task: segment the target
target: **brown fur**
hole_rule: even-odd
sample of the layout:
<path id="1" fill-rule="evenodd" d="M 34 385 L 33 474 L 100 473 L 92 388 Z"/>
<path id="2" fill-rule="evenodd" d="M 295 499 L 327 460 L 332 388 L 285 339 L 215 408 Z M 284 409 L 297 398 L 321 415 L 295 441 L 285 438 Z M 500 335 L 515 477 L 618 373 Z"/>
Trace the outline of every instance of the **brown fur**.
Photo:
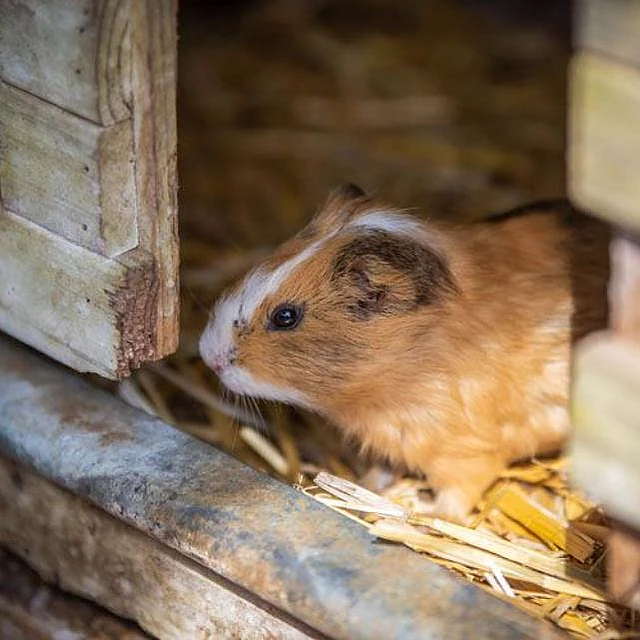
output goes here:
<path id="1" fill-rule="evenodd" d="M 382 233 L 366 234 L 356 231 L 336 235 L 263 302 L 246 333 L 239 338 L 236 363 L 261 380 L 305 393 L 316 409 L 362 445 L 364 449 L 414 473 L 426 474 L 438 493 L 432 511 L 460 520 L 508 462 L 560 449 L 569 433 L 567 406 L 570 350 L 573 339 L 606 323 L 606 283 L 608 272 L 608 230 L 601 224 L 561 206 L 556 210 L 535 209 L 463 226 L 424 223 L 427 241 Z M 267 263 L 271 268 L 279 265 L 331 230 L 368 211 L 382 209 L 357 191 L 345 189 L 332 196 L 307 229 L 284 245 Z M 304 304 L 305 316 L 298 329 L 288 332 L 267 331 L 265 320 L 276 305 L 288 301 Z M 416 274 L 430 282 L 426 289 L 416 278 Z"/>

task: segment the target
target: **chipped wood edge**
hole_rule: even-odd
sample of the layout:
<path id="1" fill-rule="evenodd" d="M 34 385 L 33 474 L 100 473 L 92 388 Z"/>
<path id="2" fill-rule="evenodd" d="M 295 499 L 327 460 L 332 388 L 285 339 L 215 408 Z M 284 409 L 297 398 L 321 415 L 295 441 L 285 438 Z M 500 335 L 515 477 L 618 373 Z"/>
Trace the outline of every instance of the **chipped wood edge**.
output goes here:
<path id="1" fill-rule="evenodd" d="M 134 140 L 136 156 L 136 188 L 138 199 L 138 211 L 140 248 L 154 257 L 154 274 L 149 276 L 157 286 L 153 295 L 155 326 L 153 332 L 148 335 L 148 360 L 158 360 L 175 351 L 178 343 L 179 311 L 179 283 L 178 272 L 179 254 L 177 208 L 177 126 L 176 122 L 177 0 L 145 0 L 131 3 L 130 27 L 131 31 Z M 141 363 L 134 360 L 133 366 Z"/>
<path id="2" fill-rule="evenodd" d="M 119 346 L 116 353 L 117 360 L 115 373 L 117 378 L 124 378 L 147 361 L 157 359 L 157 354 L 150 339 L 155 333 L 157 317 L 157 299 L 159 286 L 155 261 L 149 256 L 148 260 L 142 262 L 138 260 L 125 271 L 119 284 L 109 293 L 111 306 L 115 316 L 116 329 L 119 337 Z"/>
<path id="3" fill-rule="evenodd" d="M 154 334 L 157 288 L 155 261 L 148 253 L 136 250 L 128 254 L 129 263 L 109 259 L 76 245 L 72 245 L 49 231 L 2 208 L 0 203 L 0 253 L 7 257 L 0 265 L 0 281 L 6 285 L 0 288 L 0 327 L 18 339 L 80 371 L 91 371 L 112 379 L 128 375 L 130 371 L 155 355 L 150 337 Z M 29 252 L 30 260 L 22 259 L 25 252 Z"/>

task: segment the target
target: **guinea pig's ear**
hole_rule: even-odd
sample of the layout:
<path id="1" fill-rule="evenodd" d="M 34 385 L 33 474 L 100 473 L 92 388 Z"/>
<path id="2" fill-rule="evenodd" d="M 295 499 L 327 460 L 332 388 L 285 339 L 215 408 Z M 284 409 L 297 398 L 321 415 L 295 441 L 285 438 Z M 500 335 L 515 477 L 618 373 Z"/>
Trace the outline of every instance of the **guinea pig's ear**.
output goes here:
<path id="1" fill-rule="evenodd" d="M 347 314 L 356 320 L 368 320 L 377 315 L 403 314 L 440 301 L 447 295 L 458 291 L 453 275 L 444 259 L 426 245 L 404 237 L 400 237 L 381 231 L 373 231 L 361 235 L 348 242 L 338 251 L 332 267 L 332 280 L 339 293 Z"/>
<path id="2" fill-rule="evenodd" d="M 367 194 L 357 185 L 353 183 L 346 183 L 337 188 L 333 193 L 332 196 L 343 200 L 348 201 L 356 199 L 366 198 Z"/>
<path id="3" fill-rule="evenodd" d="M 364 191 L 357 185 L 350 183 L 341 186 L 332 192 L 314 218 L 312 223 L 315 227 L 324 231 L 333 230 L 342 226 L 368 202 L 368 197 Z"/>

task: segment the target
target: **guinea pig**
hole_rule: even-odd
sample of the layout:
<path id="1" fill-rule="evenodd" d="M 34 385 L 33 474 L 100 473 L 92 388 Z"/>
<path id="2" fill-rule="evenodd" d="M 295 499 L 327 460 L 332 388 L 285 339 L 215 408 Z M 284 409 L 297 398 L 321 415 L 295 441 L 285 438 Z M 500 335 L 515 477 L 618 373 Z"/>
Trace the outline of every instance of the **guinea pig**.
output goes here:
<path id="1" fill-rule="evenodd" d="M 571 345 L 578 337 L 607 323 L 608 227 L 574 210 L 564 201 L 533 204 L 474 223 L 458 224 L 422 220 L 371 199 L 353 184 L 335 191 L 307 226 L 220 298 L 200 339 L 200 355 L 230 391 L 243 395 L 290 403 L 321 414 L 371 454 L 409 472 L 427 476 L 436 496 L 426 510 L 443 517 L 462 521 L 488 487 L 510 462 L 560 450 L 570 431 L 568 402 Z"/>

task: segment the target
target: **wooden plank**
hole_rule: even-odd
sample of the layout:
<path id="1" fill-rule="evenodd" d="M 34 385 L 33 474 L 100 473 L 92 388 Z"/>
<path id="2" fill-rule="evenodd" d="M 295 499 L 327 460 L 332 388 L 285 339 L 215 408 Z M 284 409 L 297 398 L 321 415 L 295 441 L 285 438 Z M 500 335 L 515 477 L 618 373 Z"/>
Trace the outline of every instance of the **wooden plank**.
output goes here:
<path id="1" fill-rule="evenodd" d="M 568 190 L 573 200 L 581 207 L 624 227 L 640 229 L 640 181 L 637 176 L 640 171 L 640 69 L 635 69 L 591 53 L 581 53 L 574 57 L 570 72 L 570 100 L 568 166 Z"/>
<path id="2" fill-rule="evenodd" d="M 0 173 L 0 190 L 7 194 L 4 206 L 0 200 L 0 215 L 13 240 L 0 238 L 0 272 L 6 276 L 0 328 L 72 367 L 114 378 L 123 377 L 144 361 L 163 358 L 177 348 L 179 299 L 176 156 L 176 0 L 83 0 L 77 3 L 63 0 L 0 0 L 0 47 L 3 69 L 9 69 L 12 81 L 33 77 L 76 75 L 70 61 L 84 60 L 98 67 L 93 77 L 98 93 L 70 95 L 85 120 L 4 83 L 3 96 L 12 98 L 0 130 L 0 155 L 4 153 Z M 78 244 L 114 258 L 111 265 L 78 249 Z M 47 251 L 53 252 L 54 270 L 47 271 Z M 120 110 L 114 92 L 124 100 L 127 112 Z M 63 38 L 69 29 L 77 34 L 68 42 Z M 44 40 L 52 51 L 45 62 Z M 60 83 L 57 90 L 64 95 L 66 85 Z M 6 293 L 13 287 L 20 297 Z M 71 112 L 70 102 L 61 105 Z M 25 85 L 28 92 L 38 87 Z"/>
<path id="3" fill-rule="evenodd" d="M 319 634 L 288 621 L 265 603 L 258 604 L 254 598 L 164 546 L 6 458 L 0 456 L 0 540 L 2 544 L 27 561 L 45 580 L 56 583 L 63 589 L 98 603 L 121 616 L 136 621 L 141 627 L 161 640 L 206 639 L 228 638 L 302 640 L 306 638 L 319 638 Z"/>
<path id="4" fill-rule="evenodd" d="M 138 246 L 132 122 L 128 120 L 108 127 L 98 126 L 31 95 L 0 82 L 0 127 L 2 144 L 0 162 L 0 194 L 5 208 L 43 226 L 66 239 L 108 256 L 119 255 Z"/>
<path id="5" fill-rule="evenodd" d="M 11 84 L 96 123 L 107 125 L 129 118 L 131 114 L 131 33 L 129 28 L 130 0 L 0 0 L 0 77 Z"/>
<path id="6" fill-rule="evenodd" d="M 105 258 L 64 240 L 56 235 L 7 211 L 0 212 L 0 326 L 8 327 L 13 335 L 28 344 L 35 346 L 49 355 L 81 371 L 93 371 L 112 378 L 127 371 L 151 355 L 153 347 L 149 340 L 141 341 L 131 334 L 139 325 L 141 335 L 151 334 L 154 322 L 155 283 L 147 277 L 153 268 L 144 266 L 145 256 L 131 256 L 132 261 L 141 263 L 134 267 Z"/>
<path id="7" fill-rule="evenodd" d="M 618 58 L 622 61 L 640 67 L 640 3 L 636 0 L 579 0 L 576 5 L 575 14 L 574 41 L 578 47 L 601 53 L 609 56 Z"/>
<path id="8" fill-rule="evenodd" d="M 640 237 L 627 234 L 619 234 L 613 239 L 611 247 L 612 269 L 609 287 L 609 296 L 611 309 L 610 324 L 616 335 L 640 344 Z"/>
<path id="9" fill-rule="evenodd" d="M 179 261 L 176 158 L 177 140 L 176 116 L 177 0 L 139 0 L 131 5 L 132 87 L 133 97 L 134 143 L 136 151 L 136 189 L 138 200 L 140 247 L 154 256 L 155 277 L 157 284 L 155 307 L 155 330 L 152 337 L 156 359 L 173 352 L 177 348 L 179 329 L 179 292 L 178 265 Z"/>
<path id="10" fill-rule="evenodd" d="M 573 480 L 597 502 L 602 504 L 614 516 L 634 527 L 640 528 L 640 515 L 637 498 L 640 494 L 640 395 L 640 346 L 636 343 L 612 338 L 607 333 L 586 338 L 577 348 L 574 364 L 572 411 L 575 434 L 571 446 L 572 465 L 571 472 Z"/>
<path id="11" fill-rule="evenodd" d="M 640 531 L 618 525 L 611 534 L 608 543 L 607 565 L 608 587 L 611 594 L 616 601 L 640 611 Z"/>
<path id="12" fill-rule="evenodd" d="M 122 619 L 86 600 L 76 597 L 42 581 L 37 574 L 14 554 L 10 554 L 7 550 L 0 548 L 0 639 L 9 640 L 152 640 L 152 638 L 130 622 Z"/>
<path id="13" fill-rule="evenodd" d="M 545 637 L 549 640 L 565 638 L 547 623 L 533 619 L 403 547 L 377 544 L 364 528 L 276 480 L 247 467 L 210 446 L 118 401 L 112 396 L 19 345 L 0 339 L 0 453 L 34 469 L 62 488 L 77 494 L 160 544 L 171 548 L 244 591 L 253 593 L 258 602 L 266 602 L 328 637 L 370 639 L 467 638 L 499 640 Z M 108 544 L 117 550 L 118 538 Z M 45 511 L 48 500 L 39 503 Z"/>

